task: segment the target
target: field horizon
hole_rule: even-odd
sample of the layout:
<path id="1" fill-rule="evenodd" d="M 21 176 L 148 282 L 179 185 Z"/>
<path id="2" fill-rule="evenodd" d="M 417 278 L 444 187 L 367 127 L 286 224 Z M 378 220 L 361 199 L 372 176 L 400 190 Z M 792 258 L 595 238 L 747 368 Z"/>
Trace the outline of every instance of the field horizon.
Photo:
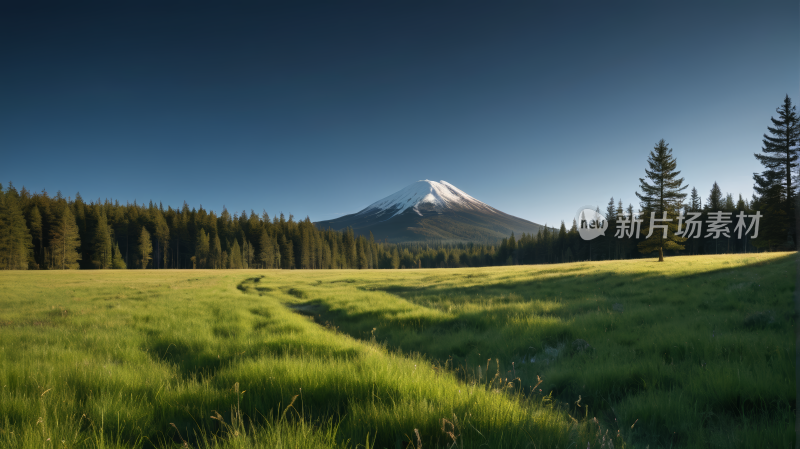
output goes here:
<path id="1" fill-rule="evenodd" d="M 221 447 L 599 447 L 793 447 L 795 413 L 794 320 L 795 252 L 671 257 L 661 264 L 652 259 L 473 268 L 390 270 L 170 270 L 25 271 L 0 273 L 0 447 Z"/>

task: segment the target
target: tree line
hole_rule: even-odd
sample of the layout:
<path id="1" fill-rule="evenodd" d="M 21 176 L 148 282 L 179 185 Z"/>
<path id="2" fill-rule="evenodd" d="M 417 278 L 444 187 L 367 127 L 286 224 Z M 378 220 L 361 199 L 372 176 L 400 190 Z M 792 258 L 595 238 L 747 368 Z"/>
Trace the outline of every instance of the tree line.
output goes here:
<path id="1" fill-rule="evenodd" d="M 782 105 L 776 109 L 779 118 L 771 117 L 772 126 L 768 126 L 769 133 L 763 136 L 761 152 L 753 154 L 765 170 L 752 176 L 755 182 L 753 196 L 749 201 L 740 194 L 736 202 L 731 194 L 724 195 L 719 185 L 714 182 L 704 203 L 695 187 L 690 194 L 685 193 L 687 187 L 677 168 L 677 161 L 668 145 L 662 138 L 650 153 L 644 177 L 639 179 L 640 187 L 636 194 L 639 199 L 639 210 L 635 214 L 631 203 L 624 211 L 621 200 L 615 205 L 613 196 L 608 204 L 605 213 L 610 230 L 616 229 L 611 235 L 607 234 L 596 241 L 580 242 L 573 230 L 565 238 L 563 222 L 558 242 L 573 241 L 579 258 L 591 258 L 593 242 L 599 259 L 626 258 L 637 250 L 642 254 L 657 252 L 661 262 L 665 253 L 713 254 L 765 250 L 796 251 L 796 203 L 800 190 L 797 180 L 798 157 L 800 153 L 800 119 L 787 94 Z M 562 257 L 566 262 L 574 253 L 567 242 L 562 248 Z M 689 221 L 695 221 L 696 228 L 689 228 Z M 581 255 L 581 242 L 584 247 Z"/>
<path id="2" fill-rule="evenodd" d="M 343 232 L 317 229 L 308 219 L 297 221 L 291 216 L 287 219 L 282 215 L 271 218 L 265 213 L 258 217 L 254 212 L 231 215 L 224 207 L 219 216 L 203 208 L 191 209 L 185 203 L 180 210 L 153 204 L 122 204 L 98 200 L 87 204 L 78 193 L 73 200 L 59 193 L 51 197 L 46 191 L 32 193 L 23 188 L 20 192 L 10 183 L 4 190 L 0 184 L 0 268 L 11 269 L 207 268 L 217 269 L 258 268 L 310 269 L 319 268 L 377 268 L 381 257 L 387 258 L 373 238 L 356 237 L 351 230 Z"/>
<path id="3" fill-rule="evenodd" d="M 537 264 L 595 260 L 618 260 L 645 257 L 658 250 L 659 246 L 651 247 L 652 240 L 643 238 L 650 231 L 647 227 L 653 207 L 645 205 L 636 211 L 631 203 L 624 207 L 622 199 L 616 200 L 612 196 L 604 210 L 598 207 L 597 211 L 608 218 L 608 226 L 604 235 L 587 242 L 579 236 L 577 220 L 573 219 L 571 227 L 567 228 L 562 220 L 559 230 L 545 229 L 534 235 L 524 234 L 517 239 L 513 235 L 500 243 L 498 254 L 507 264 Z M 717 239 L 707 236 L 705 226 L 699 238 L 683 239 L 680 247 L 669 246 L 663 249 L 665 255 L 689 254 L 693 255 L 755 252 L 777 248 L 766 244 L 772 240 L 764 239 L 763 225 L 757 240 L 746 237 L 739 239 L 733 229 L 736 221 L 724 226 L 728 236 L 722 235 Z M 704 203 L 696 188 L 691 189 L 691 201 L 667 215 L 674 219 L 670 236 L 677 232 L 677 217 L 682 207 L 684 212 L 700 212 L 703 222 L 708 221 L 709 213 L 718 211 L 729 212 L 734 217 L 740 210 L 751 216 L 754 212 L 753 203 L 739 195 L 736 200 L 731 193 L 724 194 L 715 181 Z M 620 218 L 641 220 L 643 225 L 638 235 L 617 237 Z"/>
<path id="4" fill-rule="evenodd" d="M 86 203 L 78 193 L 74 198 L 64 198 L 60 191 L 53 197 L 45 191 L 34 193 L 0 185 L 0 269 L 63 269 L 188 268 L 232 269 L 244 268 L 317 269 L 355 268 L 360 269 L 426 268 L 558 263 L 587 260 L 630 259 L 657 252 L 662 260 L 664 254 L 710 254 L 797 249 L 795 203 L 799 190 L 797 163 L 800 150 L 800 121 L 788 94 L 763 139 L 761 154 L 754 154 L 765 170 L 753 175 L 755 191 L 751 199 L 725 194 L 715 181 L 704 201 L 695 187 L 688 195 L 670 147 L 661 139 L 650 153 L 644 179 L 640 177 L 639 210 L 612 197 L 604 212 L 608 227 L 605 235 L 589 241 L 580 238 L 577 219 L 568 230 L 562 220 L 559 230 L 545 226 L 536 234 L 512 235 L 497 243 L 422 243 L 396 244 L 376 241 L 373 236 L 355 235 L 351 228 L 341 231 L 318 228 L 308 219 L 297 221 L 292 217 L 241 212 L 232 215 L 224 208 L 219 215 L 202 207 L 190 209 L 185 202 L 180 210 L 153 204 L 124 204 L 99 200 Z M 705 232 L 689 239 L 677 229 L 681 220 L 692 213 L 707 223 L 716 212 L 762 216 L 758 238 L 736 237 L 736 219 L 719 226 L 726 231 L 714 238 Z M 666 223 L 657 232 L 649 233 L 650 217 L 663 217 Z M 619 225 L 641 220 L 641 230 L 620 233 Z"/>
<path id="5" fill-rule="evenodd" d="M 495 264 L 495 246 L 490 244 L 395 244 L 376 241 L 373 236 L 358 236 L 350 229 L 339 231 L 318 228 L 308 219 L 296 222 L 294 217 L 258 215 L 252 211 L 232 215 L 224 208 L 219 215 L 202 207 L 190 209 L 186 203 L 180 210 L 153 204 L 124 204 L 99 199 L 87 204 L 78 193 L 74 198 L 66 198 L 59 192 L 53 197 L 45 191 L 33 193 L 24 188 L 18 191 L 10 182 L 7 187 L 0 186 L 0 269 L 124 269 L 129 268 L 174 269 L 197 268 L 220 269 L 257 268 L 270 269 L 378 269 L 484 266 Z"/>
<path id="6" fill-rule="evenodd" d="M 765 170 L 752 176 L 755 182 L 753 197 L 748 200 L 739 195 L 736 201 L 731 193 L 725 194 L 715 181 L 704 201 L 695 187 L 688 194 L 672 151 L 662 138 L 649 154 L 644 177 L 639 179 L 639 210 L 635 212 L 632 203 L 624 209 L 622 201 L 611 198 L 604 212 L 607 223 L 606 234 L 588 242 L 580 238 L 576 221 L 568 232 L 562 222 L 558 234 L 545 231 L 536 236 L 523 236 L 518 243 L 512 238 L 503 241 L 499 251 L 502 255 L 509 254 L 509 263 L 546 263 L 579 260 L 624 259 L 657 252 L 661 262 L 665 254 L 712 254 L 757 251 L 783 251 L 796 250 L 796 204 L 800 188 L 797 181 L 800 150 L 800 119 L 787 94 L 782 105 L 776 109 L 779 118 L 771 117 L 772 126 L 768 126 L 769 133 L 763 136 L 761 152 L 753 154 Z M 694 219 L 699 229 L 690 231 L 687 222 Z"/>

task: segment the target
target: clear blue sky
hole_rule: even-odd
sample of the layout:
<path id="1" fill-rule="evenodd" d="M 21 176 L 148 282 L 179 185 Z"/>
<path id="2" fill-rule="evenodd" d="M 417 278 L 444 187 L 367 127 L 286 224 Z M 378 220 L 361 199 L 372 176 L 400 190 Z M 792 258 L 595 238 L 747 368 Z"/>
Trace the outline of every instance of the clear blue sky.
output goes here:
<path id="1" fill-rule="evenodd" d="M 319 221 L 351 213 L 419 179 L 445 180 L 500 210 L 539 223 L 557 224 L 585 204 L 604 206 L 611 195 L 631 204 L 649 152 L 661 137 L 670 143 L 686 181 L 705 197 L 715 180 L 725 193 L 752 195 L 752 172 L 762 170 L 753 155 L 785 95 L 800 103 L 800 6 L 797 1 L 480 2 L 387 0 L 383 1 L 183 2 L 66 2 L 4 1 L 0 5 L 0 182 L 39 191 L 130 202 L 151 200 L 175 207 L 184 203 L 213 210 L 282 212 Z"/>

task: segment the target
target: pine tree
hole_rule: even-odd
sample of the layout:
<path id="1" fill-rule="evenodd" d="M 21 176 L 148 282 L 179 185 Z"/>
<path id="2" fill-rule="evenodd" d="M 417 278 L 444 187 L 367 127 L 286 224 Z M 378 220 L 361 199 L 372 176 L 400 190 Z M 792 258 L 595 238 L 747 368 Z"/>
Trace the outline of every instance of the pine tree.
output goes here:
<path id="1" fill-rule="evenodd" d="M 105 214 L 101 212 L 98 217 L 98 221 L 96 225 L 93 241 L 93 256 L 92 261 L 95 267 L 101 269 L 107 269 L 112 267 L 112 261 L 113 257 L 112 252 L 112 241 L 109 228 Z"/>
<path id="2" fill-rule="evenodd" d="M 119 244 L 117 242 L 114 247 L 113 252 L 112 269 L 127 269 L 127 265 L 125 264 L 124 257 L 121 253 L 119 248 Z"/>
<path id="3" fill-rule="evenodd" d="M 81 258 L 80 248 L 81 244 L 78 227 L 74 216 L 69 205 L 64 201 L 57 221 L 53 227 L 51 232 L 50 245 L 50 251 L 52 262 L 52 268 L 64 270 L 69 269 L 79 269 L 79 262 Z"/>
<path id="4" fill-rule="evenodd" d="M 366 243 L 366 239 L 362 236 L 357 239 L 358 269 L 368 269 L 368 262 L 365 249 Z"/>
<path id="5" fill-rule="evenodd" d="M 267 269 L 271 269 L 274 267 L 275 251 L 274 239 L 266 232 L 262 232 L 260 239 L 260 249 L 259 258 L 263 264 L 263 268 Z"/>
<path id="6" fill-rule="evenodd" d="M 139 237 L 139 251 L 141 268 L 145 269 L 152 258 L 151 256 L 153 249 L 151 234 L 147 231 L 146 227 L 142 227 L 142 230 Z"/>
<path id="7" fill-rule="evenodd" d="M 568 257 L 566 253 L 566 249 L 567 235 L 567 231 L 563 219 L 560 226 L 557 240 L 558 244 L 558 251 L 560 262 L 567 262 Z"/>
<path id="8" fill-rule="evenodd" d="M 623 250 L 627 257 L 633 257 L 637 248 L 636 247 L 635 241 L 640 237 L 632 233 L 630 237 L 626 237 L 624 240 L 626 246 L 624 250 Z M 636 218 L 636 215 L 633 207 L 630 202 L 628 206 L 625 210 L 626 215 L 631 222 Z"/>
<path id="9" fill-rule="evenodd" d="M 445 264 L 446 268 L 457 268 L 460 262 L 460 258 L 457 249 L 449 252 L 446 259 Z M 405 265 L 402 260 L 406 257 L 401 257 L 401 266 L 405 268 Z"/>
<path id="10" fill-rule="evenodd" d="M 640 178 L 640 186 L 642 193 L 636 192 L 637 197 L 641 200 L 641 206 L 646 215 L 643 223 L 646 234 L 653 234 L 638 245 L 640 252 L 646 254 L 658 250 L 659 256 L 659 261 L 663 263 L 663 249 L 681 250 L 685 247 L 681 245 L 687 239 L 674 235 L 677 230 L 677 218 L 686 194 L 681 192 L 688 187 L 683 185 L 684 178 L 677 178 L 681 171 L 676 171 L 677 164 L 668 145 L 662 138 L 655 146 L 648 159 L 649 169 L 645 170 L 646 176 L 652 183 L 647 182 L 644 178 Z M 659 223 L 667 226 L 666 233 L 660 228 L 650 229 L 650 218 L 669 220 Z"/>
<path id="11" fill-rule="evenodd" d="M 696 188 L 692 186 L 691 194 L 690 194 L 688 203 L 685 206 L 685 211 L 688 217 L 688 212 L 702 212 L 702 200 Z M 698 243 L 698 239 L 690 239 L 691 250 L 691 254 L 697 254 Z"/>
<path id="12" fill-rule="evenodd" d="M 170 233 L 169 228 L 164 218 L 163 214 L 159 210 L 156 214 L 155 222 L 156 226 L 155 233 L 158 246 L 158 259 L 161 263 L 161 268 L 165 268 L 167 260 L 169 241 Z"/>
<path id="13" fill-rule="evenodd" d="M 222 251 L 221 256 L 221 265 L 223 269 L 229 269 L 231 268 L 230 263 L 230 256 L 229 251 Z"/>
<path id="14" fill-rule="evenodd" d="M 235 238 L 230 254 L 230 269 L 239 269 L 243 268 L 242 263 L 242 256 L 240 248 L 238 242 Z"/>
<path id="15" fill-rule="evenodd" d="M 288 240 L 281 234 L 280 251 L 281 267 L 285 269 L 291 269 L 295 268 L 294 257 L 294 253 L 293 242 L 290 240 Z"/>
<path id="16" fill-rule="evenodd" d="M 790 249 L 793 244 L 786 235 L 789 227 L 789 219 L 786 215 L 784 204 L 786 194 L 784 185 L 775 179 L 775 174 L 767 173 L 761 178 L 768 180 L 763 185 L 756 187 L 759 196 L 753 200 L 752 208 L 762 214 L 759 236 L 751 242 L 753 246 L 770 250 L 781 249 Z"/>
<path id="17" fill-rule="evenodd" d="M 369 243 L 371 250 L 371 255 L 372 259 L 371 264 L 372 268 L 378 268 L 378 256 L 377 245 L 375 241 L 374 236 L 370 230 L 369 235 Z"/>
<path id="18" fill-rule="evenodd" d="M 735 210 L 740 211 L 747 211 L 749 208 L 742 196 L 743 195 L 739 194 L 739 197 L 735 207 Z"/>
<path id="19" fill-rule="evenodd" d="M 392 269 L 398 269 L 400 266 L 400 256 L 398 250 L 396 246 L 395 245 L 392 251 L 390 265 Z"/>
<path id="20" fill-rule="evenodd" d="M 508 247 L 508 259 L 506 262 L 507 265 L 513 265 L 517 262 L 516 258 L 517 254 L 517 244 L 515 236 L 513 230 L 509 238 L 507 243 Z"/>
<path id="21" fill-rule="evenodd" d="M 724 207 L 724 201 L 722 192 L 719 186 L 716 181 L 715 181 L 710 191 L 709 196 L 706 201 L 706 211 L 711 212 L 722 211 Z"/>
<path id="22" fill-rule="evenodd" d="M 196 268 L 209 268 L 209 255 L 210 247 L 209 236 L 203 229 L 199 229 L 195 247 L 195 254 L 194 259 Z"/>
<path id="23" fill-rule="evenodd" d="M 693 187 L 691 193 L 689 205 L 689 210 L 693 212 L 700 212 L 702 209 L 702 201 L 698 193 L 696 188 Z"/>
<path id="24" fill-rule="evenodd" d="M 357 268 L 357 258 L 356 243 L 354 235 L 352 228 L 348 228 L 345 232 L 345 237 L 344 246 L 347 263 L 347 268 Z"/>
<path id="25" fill-rule="evenodd" d="M 779 206 L 782 210 L 786 228 L 784 232 L 792 248 L 796 247 L 795 236 L 796 218 L 794 212 L 795 207 L 794 200 L 797 194 L 797 185 L 793 182 L 800 155 L 800 118 L 797 114 L 796 107 L 792 105 L 790 98 L 786 95 L 783 105 L 776 109 L 779 119 L 771 118 L 774 127 L 767 127 L 772 136 L 764 135 L 762 154 L 753 154 L 766 169 L 760 174 L 754 174 L 755 185 L 754 190 L 762 197 L 770 202 L 762 201 L 763 207 L 771 210 L 778 220 L 777 210 Z M 780 184 L 781 188 L 776 188 L 774 184 Z"/>
<path id="26" fill-rule="evenodd" d="M 496 265 L 503 265 L 507 264 L 509 257 L 508 238 L 503 238 L 498 248 L 496 255 L 497 260 L 496 261 Z M 438 263 L 436 266 L 438 267 Z"/>
<path id="27" fill-rule="evenodd" d="M 735 205 L 732 194 L 728 193 L 725 198 L 725 200 L 723 206 L 723 210 L 727 212 L 731 212 L 735 210 Z"/>
<path id="28" fill-rule="evenodd" d="M 612 237 L 615 240 L 616 255 L 619 260 L 625 258 L 624 243 L 628 237 L 619 238 L 613 236 L 617 233 L 615 229 L 613 235 L 612 233 Z M 618 201 L 615 218 L 618 220 L 622 219 L 625 213 L 623 203 L 620 198 Z"/>
<path id="29" fill-rule="evenodd" d="M 281 268 L 282 264 L 281 254 L 280 251 L 280 247 L 278 243 L 277 238 L 273 238 L 274 258 L 273 268 L 277 268 L 277 269 Z"/>
<path id="30" fill-rule="evenodd" d="M 86 243 L 80 248 L 81 256 L 79 268 L 89 268 L 91 265 L 92 235 L 88 221 L 86 218 L 87 212 L 87 207 L 82 198 L 79 192 L 77 192 L 75 201 L 72 206 L 72 210 L 78 230 L 80 241 Z M 60 198 L 62 193 L 58 190 L 56 198 Z"/>
<path id="31" fill-rule="evenodd" d="M 253 264 L 255 255 L 255 252 L 253 246 L 249 241 L 245 240 L 245 247 L 243 251 L 243 264 L 245 268 L 253 268 Z"/>
<path id="32" fill-rule="evenodd" d="M 341 255 L 339 242 L 338 235 L 330 239 L 332 240 L 330 241 L 331 249 L 331 268 L 335 269 L 342 268 L 341 259 Z"/>
<path id="33" fill-rule="evenodd" d="M 607 240 L 607 259 L 613 259 L 614 257 L 613 253 L 615 228 L 616 228 L 616 209 L 614 199 L 615 198 L 611 197 L 607 205 L 606 214 L 606 219 L 608 224 L 604 239 Z"/>
<path id="34" fill-rule="evenodd" d="M 322 264 L 321 268 L 325 269 L 329 269 L 333 268 L 332 265 L 332 259 L 331 248 L 327 243 L 323 241 L 322 250 Z M 377 268 L 377 265 L 373 265 L 373 268 Z"/>
<path id="35" fill-rule="evenodd" d="M 312 261 L 310 245 L 310 238 L 308 229 L 304 228 L 301 234 L 301 238 L 298 244 L 298 249 L 300 250 L 300 254 L 299 261 L 301 269 L 308 269 L 312 268 Z"/>
<path id="36" fill-rule="evenodd" d="M 42 263 L 43 243 L 43 223 L 41 214 L 37 206 L 35 204 L 30 210 L 28 218 L 28 226 L 31 232 L 32 238 L 33 238 L 34 248 L 39 248 L 36 252 L 38 257 L 36 257 L 38 263 Z"/>
<path id="37" fill-rule="evenodd" d="M 213 241 L 210 242 L 209 257 L 210 261 L 209 268 L 220 269 L 224 268 L 223 261 L 223 252 L 221 248 L 221 242 L 217 233 L 215 231 Z"/>
<path id="38" fill-rule="evenodd" d="M 28 268 L 33 244 L 19 201 L 18 194 L 11 184 L 8 191 L 4 193 L 0 185 L 0 269 L 14 269 L 23 270 Z"/>

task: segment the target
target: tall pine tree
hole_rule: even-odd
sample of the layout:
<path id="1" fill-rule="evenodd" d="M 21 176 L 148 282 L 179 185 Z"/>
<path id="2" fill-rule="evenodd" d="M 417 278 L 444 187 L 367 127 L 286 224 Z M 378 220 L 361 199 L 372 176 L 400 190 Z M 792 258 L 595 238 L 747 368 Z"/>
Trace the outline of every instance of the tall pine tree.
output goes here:
<path id="1" fill-rule="evenodd" d="M 616 218 L 616 209 L 614 199 L 615 198 L 611 197 L 607 206 L 606 212 L 607 230 L 603 238 L 607 241 L 607 259 L 614 259 L 614 237 L 617 219 Z"/>
<path id="2" fill-rule="evenodd" d="M 3 192 L 0 185 L 0 269 L 27 269 L 32 255 L 32 240 L 21 208 L 16 190 L 10 185 L 7 192 Z"/>
<path id="3" fill-rule="evenodd" d="M 112 240 L 110 231 L 105 214 L 100 212 L 95 229 L 93 244 L 94 249 L 93 254 L 92 261 L 95 267 L 101 269 L 107 269 L 112 267 L 113 258 L 112 249 Z"/>
<path id="4" fill-rule="evenodd" d="M 243 269 L 242 259 L 242 255 L 240 247 L 237 239 L 234 239 L 234 242 L 231 248 L 230 255 L 230 259 L 229 263 L 231 269 Z"/>
<path id="5" fill-rule="evenodd" d="M 158 259 L 161 264 L 160 268 L 165 268 L 167 260 L 169 243 L 170 231 L 162 212 L 159 209 L 156 213 L 156 218 L 155 222 L 156 226 L 155 231 L 158 254 L 157 252 Z"/>
<path id="6" fill-rule="evenodd" d="M 119 245 L 120 244 L 116 243 L 113 250 L 112 269 L 126 269 L 127 266 L 124 260 L 124 256 L 123 256 L 120 251 Z"/>
<path id="7" fill-rule="evenodd" d="M 55 269 L 80 269 L 79 262 L 81 259 L 81 244 L 78 227 L 70 206 L 63 201 L 61 210 L 56 222 L 51 231 L 50 245 L 51 267 Z"/>
<path id="8" fill-rule="evenodd" d="M 194 261 L 196 268 L 208 268 L 208 261 L 210 248 L 209 235 L 202 229 L 198 229 L 198 235 L 196 241 Z"/>
<path id="9" fill-rule="evenodd" d="M 754 154 L 758 161 L 765 167 L 765 171 L 760 174 L 754 174 L 755 190 L 761 198 L 762 208 L 770 210 L 774 220 L 782 220 L 785 224 L 785 237 L 792 249 L 796 248 L 795 235 L 796 220 L 794 199 L 797 194 L 797 184 L 793 182 L 800 154 L 800 118 L 797 114 L 796 107 L 792 105 L 790 98 L 786 95 L 782 106 L 776 109 L 779 119 L 770 118 L 774 126 L 768 128 L 771 136 L 764 134 L 762 154 Z M 782 210 L 783 214 L 777 213 L 778 208 Z M 766 221 L 768 216 L 764 215 Z M 780 183 L 780 187 L 775 186 Z"/>
<path id="10" fill-rule="evenodd" d="M 141 268 L 143 269 L 147 268 L 148 264 L 152 258 L 153 247 L 151 238 L 151 234 L 147 231 L 146 227 L 142 227 L 142 229 L 139 238 L 139 251 L 140 259 L 139 257 Z"/>
<path id="11" fill-rule="evenodd" d="M 31 208 L 28 215 L 28 225 L 33 238 L 34 248 L 37 256 L 36 259 L 38 263 L 42 263 L 42 257 L 44 242 L 43 243 L 44 231 L 42 217 L 38 207 L 34 204 Z"/>
<path id="12" fill-rule="evenodd" d="M 689 203 L 689 211 L 696 212 L 700 212 L 702 209 L 702 201 L 698 193 L 696 188 L 692 187 Z"/>
<path id="13" fill-rule="evenodd" d="M 723 194 L 719 186 L 715 180 L 710 191 L 709 196 L 706 201 L 706 211 L 711 212 L 722 211 L 724 208 L 724 201 Z"/>
<path id="14" fill-rule="evenodd" d="M 640 187 L 642 193 L 636 192 L 644 212 L 643 222 L 646 239 L 638 245 L 640 252 L 646 254 L 657 250 L 659 254 L 659 261 L 663 263 L 663 250 L 684 250 L 683 242 L 687 239 L 674 235 L 677 230 L 677 218 L 686 194 L 681 192 L 689 186 L 683 185 L 684 178 L 678 178 L 680 171 L 676 170 L 677 164 L 667 143 L 662 138 L 650 153 L 648 160 L 649 169 L 645 170 L 648 181 L 640 177 Z M 651 224 L 661 226 L 661 224 L 667 228 L 651 228 Z M 656 222 L 663 219 L 667 221 Z"/>
<path id="15" fill-rule="evenodd" d="M 270 269 L 274 268 L 275 256 L 275 247 L 276 245 L 273 237 L 266 232 L 262 232 L 260 239 L 260 248 L 259 259 L 261 260 L 263 268 Z"/>

